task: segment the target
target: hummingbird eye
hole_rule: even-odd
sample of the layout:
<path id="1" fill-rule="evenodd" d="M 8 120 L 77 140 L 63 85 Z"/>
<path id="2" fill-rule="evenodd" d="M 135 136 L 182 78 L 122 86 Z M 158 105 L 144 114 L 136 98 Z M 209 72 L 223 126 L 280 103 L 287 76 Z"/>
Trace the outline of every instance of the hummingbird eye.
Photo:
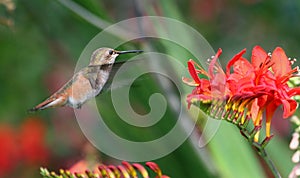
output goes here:
<path id="1" fill-rule="evenodd" d="M 109 52 L 109 55 L 113 55 L 114 53 L 113 49 L 112 51 L 111 49 Z"/>

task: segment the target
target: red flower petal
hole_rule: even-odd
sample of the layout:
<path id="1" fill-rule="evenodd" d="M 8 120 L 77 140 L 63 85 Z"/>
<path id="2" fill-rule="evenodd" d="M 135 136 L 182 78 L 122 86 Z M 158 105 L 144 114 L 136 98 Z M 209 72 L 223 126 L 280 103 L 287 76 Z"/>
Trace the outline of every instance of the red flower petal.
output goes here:
<path id="1" fill-rule="evenodd" d="M 291 65 L 283 49 L 279 47 L 278 47 L 273 51 L 272 56 L 272 58 L 271 59 L 274 64 L 272 65 L 272 69 L 276 77 L 280 77 L 284 76 L 284 75 L 292 70 L 291 67 Z"/>
<path id="2" fill-rule="evenodd" d="M 264 49 L 259 46 L 255 46 L 252 51 L 251 62 L 254 68 L 256 69 L 260 68 L 260 65 L 263 64 L 268 56 Z"/>
<path id="3" fill-rule="evenodd" d="M 200 79 L 196 71 L 194 64 L 194 63 L 191 59 L 187 62 L 188 66 L 188 69 L 191 76 L 194 80 L 196 84 L 200 84 L 200 82 L 201 84 Z"/>
<path id="4" fill-rule="evenodd" d="M 233 66 L 234 73 L 238 74 L 242 77 L 247 77 L 245 76 L 253 75 L 252 77 L 254 77 L 253 66 L 252 65 L 247 59 L 241 57 Z"/>
<path id="5" fill-rule="evenodd" d="M 211 78 L 212 77 L 214 76 L 214 71 L 213 73 L 215 65 L 215 64 L 217 61 L 217 60 L 221 54 L 222 53 L 222 49 L 219 48 L 216 54 L 212 60 L 211 60 L 208 71 Z"/>
<path id="6" fill-rule="evenodd" d="M 283 110 L 284 110 L 283 114 L 283 118 L 287 118 L 292 115 L 295 111 L 297 107 L 297 103 L 296 101 L 291 99 L 286 99 L 288 100 L 281 100 L 281 101 L 283 105 Z"/>
<path id="7" fill-rule="evenodd" d="M 243 49 L 243 50 L 234 56 L 228 63 L 226 67 L 226 75 L 229 76 L 230 72 L 230 68 L 236 61 L 237 63 L 237 59 L 238 61 L 246 51 L 246 49 Z M 247 62 L 249 63 L 248 60 Z"/>
<path id="8" fill-rule="evenodd" d="M 288 92 L 288 94 L 290 97 L 297 95 L 300 95 L 300 87 L 297 87 L 292 89 Z"/>

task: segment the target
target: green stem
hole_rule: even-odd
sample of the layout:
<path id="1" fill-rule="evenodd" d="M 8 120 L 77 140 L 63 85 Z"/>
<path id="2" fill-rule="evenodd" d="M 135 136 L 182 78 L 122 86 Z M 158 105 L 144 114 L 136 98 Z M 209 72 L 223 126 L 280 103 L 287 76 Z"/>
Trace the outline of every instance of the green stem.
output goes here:
<path id="1" fill-rule="evenodd" d="M 252 132 L 250 135 L 246 129 L 240 129 L 241 132 L 243 136 L 247 139 L 249 143 L 253 145 L 256 151 L 263 159 L 268 166 L 275 178 L 281 178 L 281 176 L 279 172 L 270 158 L 265 150 L 265 147 L 271 139 L 272 139 L 273 135 L 269 137 L 265 138 L 265 139 L 262 143 L 258 143 L 253 140 L 253 133 L 257 132 L 256 131 L 254 128 Z"/>
<path id="2" fill-rule="evenodd" d="M 281 178 L 281 176 L 279 172 L 270 158 L 264 148 L 258 148 L 257 150 L 259 154 L 263 159 L 268 166 L 269 168 L 272 172 L 275 178 Z"/>

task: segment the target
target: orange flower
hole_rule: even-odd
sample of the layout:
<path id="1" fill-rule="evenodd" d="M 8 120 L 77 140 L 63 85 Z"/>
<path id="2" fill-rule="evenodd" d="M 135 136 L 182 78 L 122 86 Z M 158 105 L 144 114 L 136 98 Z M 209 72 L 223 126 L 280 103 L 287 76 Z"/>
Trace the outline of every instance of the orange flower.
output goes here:
<path id="1" fill-rule="evenodd" d="M 191 60 L 188 61 L 188 69 L 192 79 L 183 78 L 183 81 L 187 84 L 196 88 L 187 97 L 188 106 L 198 101 L 205 103 L 210 103 L 221 100 L 226 102 L 224 105 L 220 104 L 219 105 L 224 107 L 225 112 L 217 112 L 214 110 L 210 110 L 210 112 L 221 113 L 220 117 L 224 119 L 228 117 L 238 120 L 241 119 L 241 123 L 245 122 L 244 113 L 248 116 L 252 118 L 255 127 L 260 128 L 262 124 L 262 120 L 263 112 L 266 112 L 266 137 L 271 138 L 270 129 L 271 121 L 275 111 L 279 106 L 283 105 L 283 118 L 286 118 L 292 115 L 295 111 L 297 107 L 297 103 L 291 96 L 300 95 L 300 88 L 290 88 L 287 83 L 291 77 L 293 77 L 295 72 L 298 72 L 298 68 L 291 69 L 291 63 L 282 48 L 278 47 L 273 51 L 272 55 L 267 53 L 259 46 L 255 46 L 253 49 L 251 59 L 251 63 L 241 56 L 247 51 L 245 49 L 233 57 L 228 63 L 226 67 L 226 74 L 216 61 L 222 51 L 219 49 L 215 57 L 211 60 L 207 74 L 198 64 Z M 202 74 L 208 78 L 200 78 L 197 74 Z M 254 141 L 258 141 L 259 131 L 255 137 Z M 233 72 L 229 71 L 233 66 Z"/>

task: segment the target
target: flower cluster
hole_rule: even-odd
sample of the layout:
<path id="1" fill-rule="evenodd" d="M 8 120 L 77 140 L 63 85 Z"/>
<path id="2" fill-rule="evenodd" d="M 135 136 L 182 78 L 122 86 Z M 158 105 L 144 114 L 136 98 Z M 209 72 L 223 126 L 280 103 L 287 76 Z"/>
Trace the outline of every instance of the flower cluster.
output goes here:
<path id="1" fill-rule="evenodd" d="M 183 82 L 191 86 L 195 87 L 191 94 L 187 96 L 188 105 L 199 103 L 209 105 L 204 111 L 214 117 L 228 120 L 240 126 L 246 127 L 250 120 L 252 119 L 254 127 L 253 132 L 253 141 L 259 142 L 259 134 L 262 124 L 264 111 L 266 115 L 266 139 L 268 140 L 272 137 L 270 131 L 271 121 L 275 111 L 279 106 L 283 105 L 283 118 L 287 118 L 293 114 L 297 107 L 297 102 L 292 97 L 300 94 L 300 87 L 289 87 L 288 82 L 290 78 L 294 77 L 296 72 L 298 72 L 298 68 L 292 68 L 291 66 L 295 60 L 289 59 L 282 48 L 278 47 L 272 53 L 267 53 L 259 46 L 255 46 L 252 51 L 251 62 L 250 62 L 242 56 L 246 51 L 245 49 L 238 53 L 228 62 L 225 73 L 217 61 L 222 52 L 220 48 L 210 61 L 209 67 L 207 72 L 200 66 L 192 60 L 188 60 L 188 69 L 192 79 L 187 78 L 183 78 Z"/>
<path id="2" fill-rule="evenodd" d="M 121 165 L 116 166 L 112 165 L 107 165 L 109 166 L 102 164 L 98 165 L 96 169 L 92 171 L 88 170 L 86 164 L 84 163 L 85 167 L 80 167 L 85 169 L 85 171 L 81 172 L 82 171 L 77 172 L 66 170 L 60 170 L 60 174 L 56 174 L 55 172 L 50 172 L 46 169 L 45 168 L 41 168 L 41 173 L 44 177 L 55 178 L 65 177 L 76 178 L 100 178 L 104 177 L 111 178 L 122 177 L 127 178 L 132 177 L 137 178 L 139 174 L 140 175 L 144 178 L 149 178 L 149 174 L 145 167 L 144 167 L 140 164 L 136 163 L 132 163 L 132 164 L 125 161 L 123 161 Z M 156 173 L 156 174 L 155 178 L 169 178 L 168 176 L 164 175 L 163 175 L 161 170 L 157 164 L 152 162 L 147 162 L 146 164 L 150 169 Z"/>

